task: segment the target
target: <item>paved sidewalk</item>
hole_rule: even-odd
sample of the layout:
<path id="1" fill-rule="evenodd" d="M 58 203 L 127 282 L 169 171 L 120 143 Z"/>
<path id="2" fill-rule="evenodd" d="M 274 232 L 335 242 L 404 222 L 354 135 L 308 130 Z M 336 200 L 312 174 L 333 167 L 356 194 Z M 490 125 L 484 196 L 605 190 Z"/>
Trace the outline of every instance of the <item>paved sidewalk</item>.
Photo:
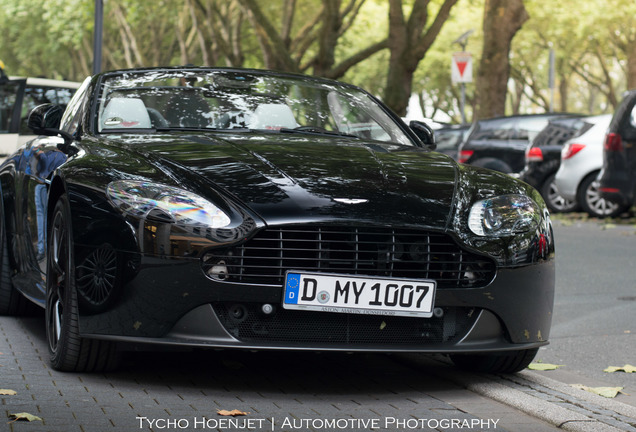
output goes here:
<path id="1" fill-rule="evenodd" d="M 42 317 L 22 318 L 0 317 L 0 388 L 16 390 L 17 395 L 1 396 L 0 431 L 32 431 L 89 432 L 151 430 L 276 431 L 481 431 L 540 432 L 558 430 L 555 426 L 441 376 L 456 370 L 433 359 L 423 358 L 417 368 L 398 358 L 381 355 L 214 351 L 184 353 L 172 352 L 137 353 L 131 354 L 119 372 L 104 374 L 60 373 L 49 369 Z M 40 417 L 41 421 L 9 423 L 9 414 L 27 412 Z M 235 409 L 249 413 L 241 417 L 221 417 L 217 411 Z"/>

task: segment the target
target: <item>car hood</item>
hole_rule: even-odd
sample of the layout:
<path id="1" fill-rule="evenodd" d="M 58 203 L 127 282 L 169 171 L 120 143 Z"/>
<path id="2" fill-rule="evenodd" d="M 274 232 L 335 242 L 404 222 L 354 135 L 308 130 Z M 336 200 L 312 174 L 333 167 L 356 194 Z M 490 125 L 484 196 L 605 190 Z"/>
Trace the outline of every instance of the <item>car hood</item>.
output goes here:
<path id="1" fill-rule="evenodd" d="M 447 226 L 451 212 L 457 174 L 457 165 L 450 157 L 415 147 L 330 137 L 277 134 L 225 133 L 221 137 L 197 136 L 164 137 L 160 142 L 147 140 L 130 144 L 130 148 L 152 161 L 162 172 L 171 172 L 174 178 L 198 177 L 212 183 L 217 190 L 222 190 L 251 209 L 269 224 L 306 221 L 361 220 L 379 224 L 427 226 L 443 229 Z M 196 191 L 205 196 L 205 190 Z"/>

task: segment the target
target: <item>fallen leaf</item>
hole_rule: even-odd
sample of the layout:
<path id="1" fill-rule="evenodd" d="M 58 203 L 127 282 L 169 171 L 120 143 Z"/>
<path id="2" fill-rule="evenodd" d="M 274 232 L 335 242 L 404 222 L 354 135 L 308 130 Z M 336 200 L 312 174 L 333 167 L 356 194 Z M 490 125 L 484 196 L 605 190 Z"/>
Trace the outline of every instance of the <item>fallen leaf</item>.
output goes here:
<path id="1" fill-rule="evenodd" d="M 0 395 L 16 395 L 17 393 L 16 391 L 9 389 L 0 389 Z"/>
<path id="2" fill-rule="evenodd" d="M 528 369 L 532 370 L 543 371 L 555 370 L 559 368 L 564 366 L 565 365 L 560 365 L 545 363 L 531 363 L 528 367 Z"/>
<path id="3" fill-rule="evenodd" d="M 12 421 L 8 423 L 11 423 L 22 420 L 29 421 L 29 422 L 36 421 L 42 421 L 42 419 L 41 418 L 31 414 L 29 413 L 23 412 L 21 413 L 9 414 L 9 418 L 13 420 Z"/>
<path id="4" fill-rule="evenodd" d="M 604 372 L 611 373 L 622 371 L 626 373 L 632 373 L 636 372 L 636 367 L 631 365 L 626 365 L 622 367 L 617 367 L 611 366 L 605 369 L 604 368 Z"/>
<path id="5" fill-rule="evenodd" d="M 223 416 L 244 416 L 248 414 L 247 412 L 240 411 L 236 409 L 235 409 L 231 411 L 225 410 L 221 410 L 217 411 L 217 414 Z"/>
<path id="6" fill-rule="evenodd" d="M 621 391 L 624 387 L 590 387 L 580 384 L 573 384 L 570 386 L 583 390 L 608 398 L 615 398 L 618 393 L 625 393 Z"/>
<path id="7" fill-rule="evenodd" d="M 380 330 L 383 330 L 386 326 L 387 325 L 385 321 L 382 321 L 381 325 L 380 326 Z"/>

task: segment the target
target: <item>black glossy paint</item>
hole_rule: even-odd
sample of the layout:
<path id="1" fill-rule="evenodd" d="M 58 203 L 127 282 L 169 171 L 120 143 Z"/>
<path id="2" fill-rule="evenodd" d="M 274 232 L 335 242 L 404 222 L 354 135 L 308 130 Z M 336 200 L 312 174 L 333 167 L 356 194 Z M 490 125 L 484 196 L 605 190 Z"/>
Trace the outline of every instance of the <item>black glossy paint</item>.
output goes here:
<path id="1" fill-rule="evenodd" d="M 447 308 L 472 308 L 481 317 L 466 343 L 402 347 L 398 350 L 448 352 L 509 350 L 536 347 L 548 342 L 554 291 L 554 244 L 549 215 L 539 194 L 526 184 L 494 171 L 458 165 L 450 157 L 424 149 L 416 139 L 409 146 L 341 137 L 272 132 L 205 132 L 201 131 L 103 135 L 91 132 L 91 104 L 86 102 L 77 131 L 67 161 L 56 170 L 48 187 L 48 212 L 63 193 L 70 198 L 76 265 L 80 265 L 102 248 L 117 251 L 117 283 L 110 300 L 98 306 L 79 298 L 80 330 L 84 336 L 187 345 L 291 348 L 353 349 L 347 346 L 327 346 L 242 343 L 226 332 L 214 316 L 202 309 L 218 302 L 280 305 L 283 288 L 231 283 L 209 279 L 201 269 L 201 257 L 212 248 L 243 243 L 265 226 L 309 223 L 416 228 L 448 233 L 462 248 L 494 259 L 499 269 L 491 285 L 479 288 L 438 290 L 435 306 Z M 106 185 L 117 179 L 142 179 L 190 190 L 216 204 L 232 217 L 230 226 L 220 229 L 189 229 L 161 221 L 124 216 L 106 197 Z M 0 167 L 0 180 L 15 288 L 42 305 L 44 269 L 34 245 L 32 178 L 25 171 L 24 154 L 45 139 L 54 148 L 52 138 L 41 138 L 28 144 Z M 532 232 L 501 238 L 478 237 L 468 229 L 468 214 L 474 201 L 505 194 L 523 194 L 532 197 L 543 211 L 540 225 Z M 192 325 L 202 315 L 211 320 L 207 331 Z M 356 349 L 383 350 L 390 347 L 372 344 Z M 335 199 L 368 200 L 354 204 L 339 203 Z"/>

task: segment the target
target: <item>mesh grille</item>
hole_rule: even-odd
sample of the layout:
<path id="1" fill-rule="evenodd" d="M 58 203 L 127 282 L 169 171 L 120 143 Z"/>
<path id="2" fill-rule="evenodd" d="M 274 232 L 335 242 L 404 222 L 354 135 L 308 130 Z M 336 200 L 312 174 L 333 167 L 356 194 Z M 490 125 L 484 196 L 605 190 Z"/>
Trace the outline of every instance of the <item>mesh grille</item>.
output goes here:
<path id="1" fill-rule="evenodd" d="M 286 270 L 299 270 L 361 275 L 436 280 L 439 288 L 469 288 L 486 286 L 493 278 L 497 267 L 491 259 L 462 250 L 448 235 L 414 230 L 403 230 L 388 228 L 360 228 L 352 227 L 288 226 L 263 230 L 246 243 L 238 247 L 207 253 L 203 260 L 203 270 L 210 277 L 217 280 L 277 286 L 282 286 Z"/>
<path id="2" fill-rule="evenodd" d="M 348 345 L 411 345 L 415 344 L 422 345 L 445 342 L 453 342 L 462 338 L 472 326 L 478 314 L 478 310 L 473 308 L 444 308 L 444 317 L 422 318 L 302 311 L 279 309 L 270 315 L 263 314 L 257 304 L 239 304 L 217 303 L 213 306 L 220 320 L 228 332 L 241 341 L 277 342 L 296 343 L 306 345 L 321 343 Z"/>

